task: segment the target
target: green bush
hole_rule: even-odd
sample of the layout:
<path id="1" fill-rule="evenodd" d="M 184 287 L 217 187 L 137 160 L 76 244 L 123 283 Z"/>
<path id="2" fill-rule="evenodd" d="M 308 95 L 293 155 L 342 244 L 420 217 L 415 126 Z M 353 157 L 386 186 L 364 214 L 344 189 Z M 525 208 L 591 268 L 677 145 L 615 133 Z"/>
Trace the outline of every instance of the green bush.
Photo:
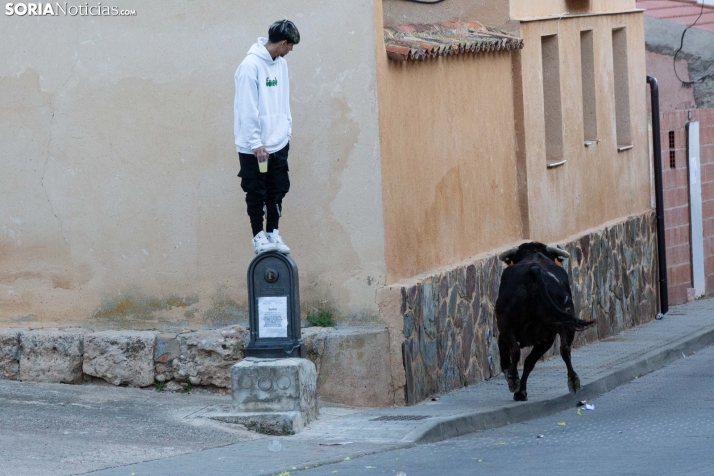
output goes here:
<path id="1" fill-rule="evenodd" d="M 335 327 L 335 322 L 330 311 L 322 309 L 320 310 L 310 311 L 307 315 L 306 319 L 311 326 L 326 327 Z"/>

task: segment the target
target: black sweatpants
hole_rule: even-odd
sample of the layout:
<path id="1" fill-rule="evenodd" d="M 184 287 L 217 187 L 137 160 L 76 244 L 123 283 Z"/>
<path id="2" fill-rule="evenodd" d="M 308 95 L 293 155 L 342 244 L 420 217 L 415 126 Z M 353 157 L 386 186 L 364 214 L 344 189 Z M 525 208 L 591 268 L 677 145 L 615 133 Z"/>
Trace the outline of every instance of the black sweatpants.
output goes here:
<path id="1" fill-rule="evenodd" d="M 258 166 L 257 158 L 252 154 L 239 153 L 239 157 L 241 169 L 238 175 L 241 179 L 241 186 L 246 195 L 247 212 L 250 218 L 253 237 L 263 230 L 263 222 L 264 214 L 267 215 L 266 229 L 269 233 L 278 228 L 278 223 L 282 213 L 282 200 L 290 188 L 288 161 L 289 143 L 282 149 L 268 156 L 268 172 L 260 173 Z"/>

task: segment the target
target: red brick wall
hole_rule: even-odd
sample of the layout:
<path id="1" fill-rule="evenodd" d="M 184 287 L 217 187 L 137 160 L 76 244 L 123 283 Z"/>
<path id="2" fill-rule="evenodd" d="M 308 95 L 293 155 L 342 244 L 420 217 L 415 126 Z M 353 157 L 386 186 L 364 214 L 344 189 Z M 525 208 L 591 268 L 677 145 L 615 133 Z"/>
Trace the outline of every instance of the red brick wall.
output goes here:
<path id="1" fill-rule="evenodd" d="M 686 289 L 692 287 L 690 253 L 690 242 L 686 138 L 685 126 L 688 121 L 689 111 L 662 112 L 660 119 L 665 216 L 669 301 L 672 305 L 687 301 Z M 700 122 L 700 141 L 704 242 L 706 285 L 706 293 L 714 293 L 714 109 L 691 109 L 692 119 Z M 675 147 L 671 149 L 669 142 L 669 131 L 674 131 Z M 670 150 L 674 149 L 675 167 L 670 167 Z"/>
<path id="2" fill-rule="evenodd" d="M 700 149 L 702 169 L 703 226 L 706 286 L 707 294 L 714 292 L 714 108 L 696 110 L 694 116 L 700 123 Z"/>

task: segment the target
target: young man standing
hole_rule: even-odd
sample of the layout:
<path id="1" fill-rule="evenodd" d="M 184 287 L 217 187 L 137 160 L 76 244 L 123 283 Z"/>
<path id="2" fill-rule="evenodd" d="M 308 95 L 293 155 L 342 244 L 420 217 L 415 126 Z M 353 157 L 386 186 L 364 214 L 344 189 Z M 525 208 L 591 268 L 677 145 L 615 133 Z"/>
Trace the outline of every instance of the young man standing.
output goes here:
<path id="1" fill-rule="evenodd" d="M 300 35 L 296 27 L 291 21 L 283 20 L 270 25 L 268 38 L 259 38 L 257 43 L 253 45 L 235 73 L 234 130 L 236 147 L 239 154 L 241 186 L 246 195 L 247 210 L 250 220 L 253 237 L 252 243 L 256 254 L 268 251 L 291 252 L 278 233 L 278 222 L 282 212 L 282 200 L 290 186 L 288 174 L 288 154 L 292 131 L 292 121 L 289 102 L 289 84 L 287 64 L 284 58 L 300 40 Z M 268 234 L 263 228 L 264 215 Z"/>

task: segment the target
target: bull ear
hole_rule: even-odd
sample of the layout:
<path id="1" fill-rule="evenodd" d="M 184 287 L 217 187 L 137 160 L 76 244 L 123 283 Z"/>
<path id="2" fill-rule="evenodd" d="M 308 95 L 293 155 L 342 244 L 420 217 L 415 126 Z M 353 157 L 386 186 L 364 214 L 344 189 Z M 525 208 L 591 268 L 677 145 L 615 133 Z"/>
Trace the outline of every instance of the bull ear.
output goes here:
<path id="1" fill-rule="evenodd" d="M 570 257 L 570 255 L 566 250 L 559 246 L 557 247 L 546 246 L 546 251 L 549 253 L 554 254 L 560 258 L 565 259 L 571 258 Z"/>
<path id="2" fill-rule="evenodd" d="M 498 259 L 506 263 L 507 264 L 511 264 L 512 261 L 511 258 L 518 250 L 517 246 L 516 248 L 512 248 L 498 255 Z"/>

